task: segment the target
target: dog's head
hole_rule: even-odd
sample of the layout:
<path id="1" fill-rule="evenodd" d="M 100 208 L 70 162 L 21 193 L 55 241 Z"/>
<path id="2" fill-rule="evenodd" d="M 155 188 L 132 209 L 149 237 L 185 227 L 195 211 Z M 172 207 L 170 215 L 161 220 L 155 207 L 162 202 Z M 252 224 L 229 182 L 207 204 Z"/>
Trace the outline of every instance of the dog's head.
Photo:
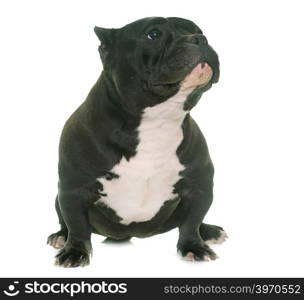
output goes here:
<path id="1" fill-rule="evenodd" d="M 105 76 L 111 79 L 120 96 L 125 100 L 124 105 L 134 111 L 141 111 L 144 107 L 152 106 L 165 101 L 179 91 L 189 92 L 184 106 L 187 111 L 194 106 L 203 92 L 210 88 L 212 84 L 217 82 L 219 77 L 219 63 L 217 54 L 208 43 L 206 38 L 198 26 L 191 21 L 179 18 L 169 18 L 153 17 L 138 20 L 119 29 L 106 29 L 95 26 L 95 32 L 101 42 L 99 50 L 104 67 Z"/>

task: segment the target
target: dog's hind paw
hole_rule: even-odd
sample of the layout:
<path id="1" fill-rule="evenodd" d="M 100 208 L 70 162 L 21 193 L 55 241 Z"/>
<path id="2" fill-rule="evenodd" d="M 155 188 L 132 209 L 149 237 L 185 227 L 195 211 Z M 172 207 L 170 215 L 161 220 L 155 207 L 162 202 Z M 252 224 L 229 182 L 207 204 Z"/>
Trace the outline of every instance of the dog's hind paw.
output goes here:
<path id="1" fill-rule="evenodd" d="M 207 244 L 220 244 L 224 242 L 228 237 L 227 233 L 225 232 L 223 228 L 219 226 L 202 223 L 199 228 L 199 231 L 202 238 Z"/>
<path id="2" fill-rule="evenodd" d="M 216 244 L 221 244 L 227 240 L 228 238 L 228 236 L 226 232 L 222 230 L 220 230 L 220 235 L 216 238 L 212 238 L 208 240 L 204 241 L 209 245 Z"/>
<path id="3" fill-rule="evenodd" d="M 56 249 L 60 249 L 64 247 L 67 237 L 67 233 L 65 233 L 65 232 L 61 230 L 57 232 L 50 235 L 47 240 L 47 244 L 55 248 Z"/>

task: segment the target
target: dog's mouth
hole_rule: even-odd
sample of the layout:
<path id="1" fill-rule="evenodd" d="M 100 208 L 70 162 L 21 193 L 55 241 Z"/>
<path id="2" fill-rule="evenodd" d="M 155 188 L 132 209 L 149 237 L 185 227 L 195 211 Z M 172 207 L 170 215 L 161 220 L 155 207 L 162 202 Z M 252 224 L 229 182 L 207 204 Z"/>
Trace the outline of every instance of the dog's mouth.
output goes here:
<path id="1" fill-rule="evenodd" d="M 175 76 L 171 79 L 168 78 L 160 80 L 151 80 L 149 86 L 151 91 L 160 94 L 165 95 L 173 93 L 178 90 L 187 92 L 187 93 L 192 91 L 198 88 L 204 88 L 210 86 L 211 81 L 213 83 L 217 82 L 217 73 L 216 69 L 213 69 L 213 64 L 211 64 L 201 60 L 200 62 L 196 62 L 192 67 L 188 68 L 188 72 L 182 71 L 185 72 L 183 77 L 181 79 L 181 74 Z"/>
<path id="2" fill-rule="evenodd" d="M 193 89 L 198 87 L 202 87 L 208 84 L 212 78 L 213 74 L 213 70 L 207 62 L 204 62 L 197 64 L 192 70 L 184 79 L 181 83 L 181 90 L 186 91 L 184 90 Z"/>
<path id="3" fill-rule="evenodd" d="M 213 71 L 209 64 L 206 62 L 199 62 L 201 63 L 197 63 L 194 65 L 196 66 L 191 69 L 192 71 L 186 75 L 183 79 L 175 80 L 165 80 L 167 81 L 158 82 L 158 81 L 153 83 L 154 86 L 161 86 L 159 85 L 166 86 L 181 85 L 185 89 L 189 88 L 193 86 L 199 86 L 207 84 L 211 79 L 213 75 Z"/>

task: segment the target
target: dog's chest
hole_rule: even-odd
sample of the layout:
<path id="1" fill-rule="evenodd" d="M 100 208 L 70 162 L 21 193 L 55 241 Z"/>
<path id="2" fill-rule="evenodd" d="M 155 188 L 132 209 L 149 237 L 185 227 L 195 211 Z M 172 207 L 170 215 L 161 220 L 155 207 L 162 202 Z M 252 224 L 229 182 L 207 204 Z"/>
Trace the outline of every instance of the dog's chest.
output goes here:
<path id="1" fill-rule="evenodd" d="M 186 113 L 183 109 L 183 95 L 178 94 L 165 102 L 155 106 L 145 109 L 141 122 L 138 128 L 138 134 L 139 142 L 136 149 L 136 154 L 128 161 L 123 157 L 119 163 L 113 167 L 112 172 L 119 176 L 111 180 L 107 180 L 103 177 L 97 179 L 103 184 L 103 195 L 99 200 L 115 211 L 118 216 L 122 218 L 121 223 L 126 225 L 132 222 L 142 222 L 150 220 L 158 213 L 165 201 L 175 198 L 177 195 L 173 193 L 174 186 L 180 178 L 180 172 L 185 168 L 178 159 L 176 151 L 183 139 L 182 123 Z"/>

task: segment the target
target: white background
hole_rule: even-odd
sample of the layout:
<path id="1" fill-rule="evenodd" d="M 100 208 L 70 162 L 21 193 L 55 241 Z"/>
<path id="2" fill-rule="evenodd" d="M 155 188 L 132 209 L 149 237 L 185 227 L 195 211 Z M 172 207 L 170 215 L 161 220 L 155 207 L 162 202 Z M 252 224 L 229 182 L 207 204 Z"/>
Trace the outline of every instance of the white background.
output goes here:
<path id="1" fill-rule="evenodd" d="M 0 209 L 1 251 L 0 276 L 47 276 L 100 277 L 143 276 L 147 277 L 172 276 L 176 277 L 267 276 L 304 276 L 303 207 L 304 131 L 303 55 L 304 51 L 303 32 L 303 7 L 300 1 L 190 1 L 29 1 L 12 1 L 0 1 L 0 65 L 1 195 Z M 133 239 L 132 245 L 112 246 L 102 244 L 103 237 L 93 235 L 94 254 L 89 267 L 74 269 L 64 269 L 53 266 L 55 251 L 45 244 L 47 236 L 59 228 L 54 208 L 57 180 L 57 150 L 60 132 L 65 121 L 84 99 L 101 72 L 102 67 L 97 50 L 98 41 L 93 31 L 94 25 L 105 27 L 119 27 L 145 16 L 177 16 L 191 19 L 200 26 L 219 55 L 221 63 L 221 81 L 205 94 L 192 113 L 206 136 L 216 170 L 214 203 L 206 219 L 210 223 L 224 226 L 230 237 L 225 244 L 212 247 L 220 257 L 217 261 L 198 263 L 184 262 L 176 254 L 177 231 L 145 239 Z"/>

